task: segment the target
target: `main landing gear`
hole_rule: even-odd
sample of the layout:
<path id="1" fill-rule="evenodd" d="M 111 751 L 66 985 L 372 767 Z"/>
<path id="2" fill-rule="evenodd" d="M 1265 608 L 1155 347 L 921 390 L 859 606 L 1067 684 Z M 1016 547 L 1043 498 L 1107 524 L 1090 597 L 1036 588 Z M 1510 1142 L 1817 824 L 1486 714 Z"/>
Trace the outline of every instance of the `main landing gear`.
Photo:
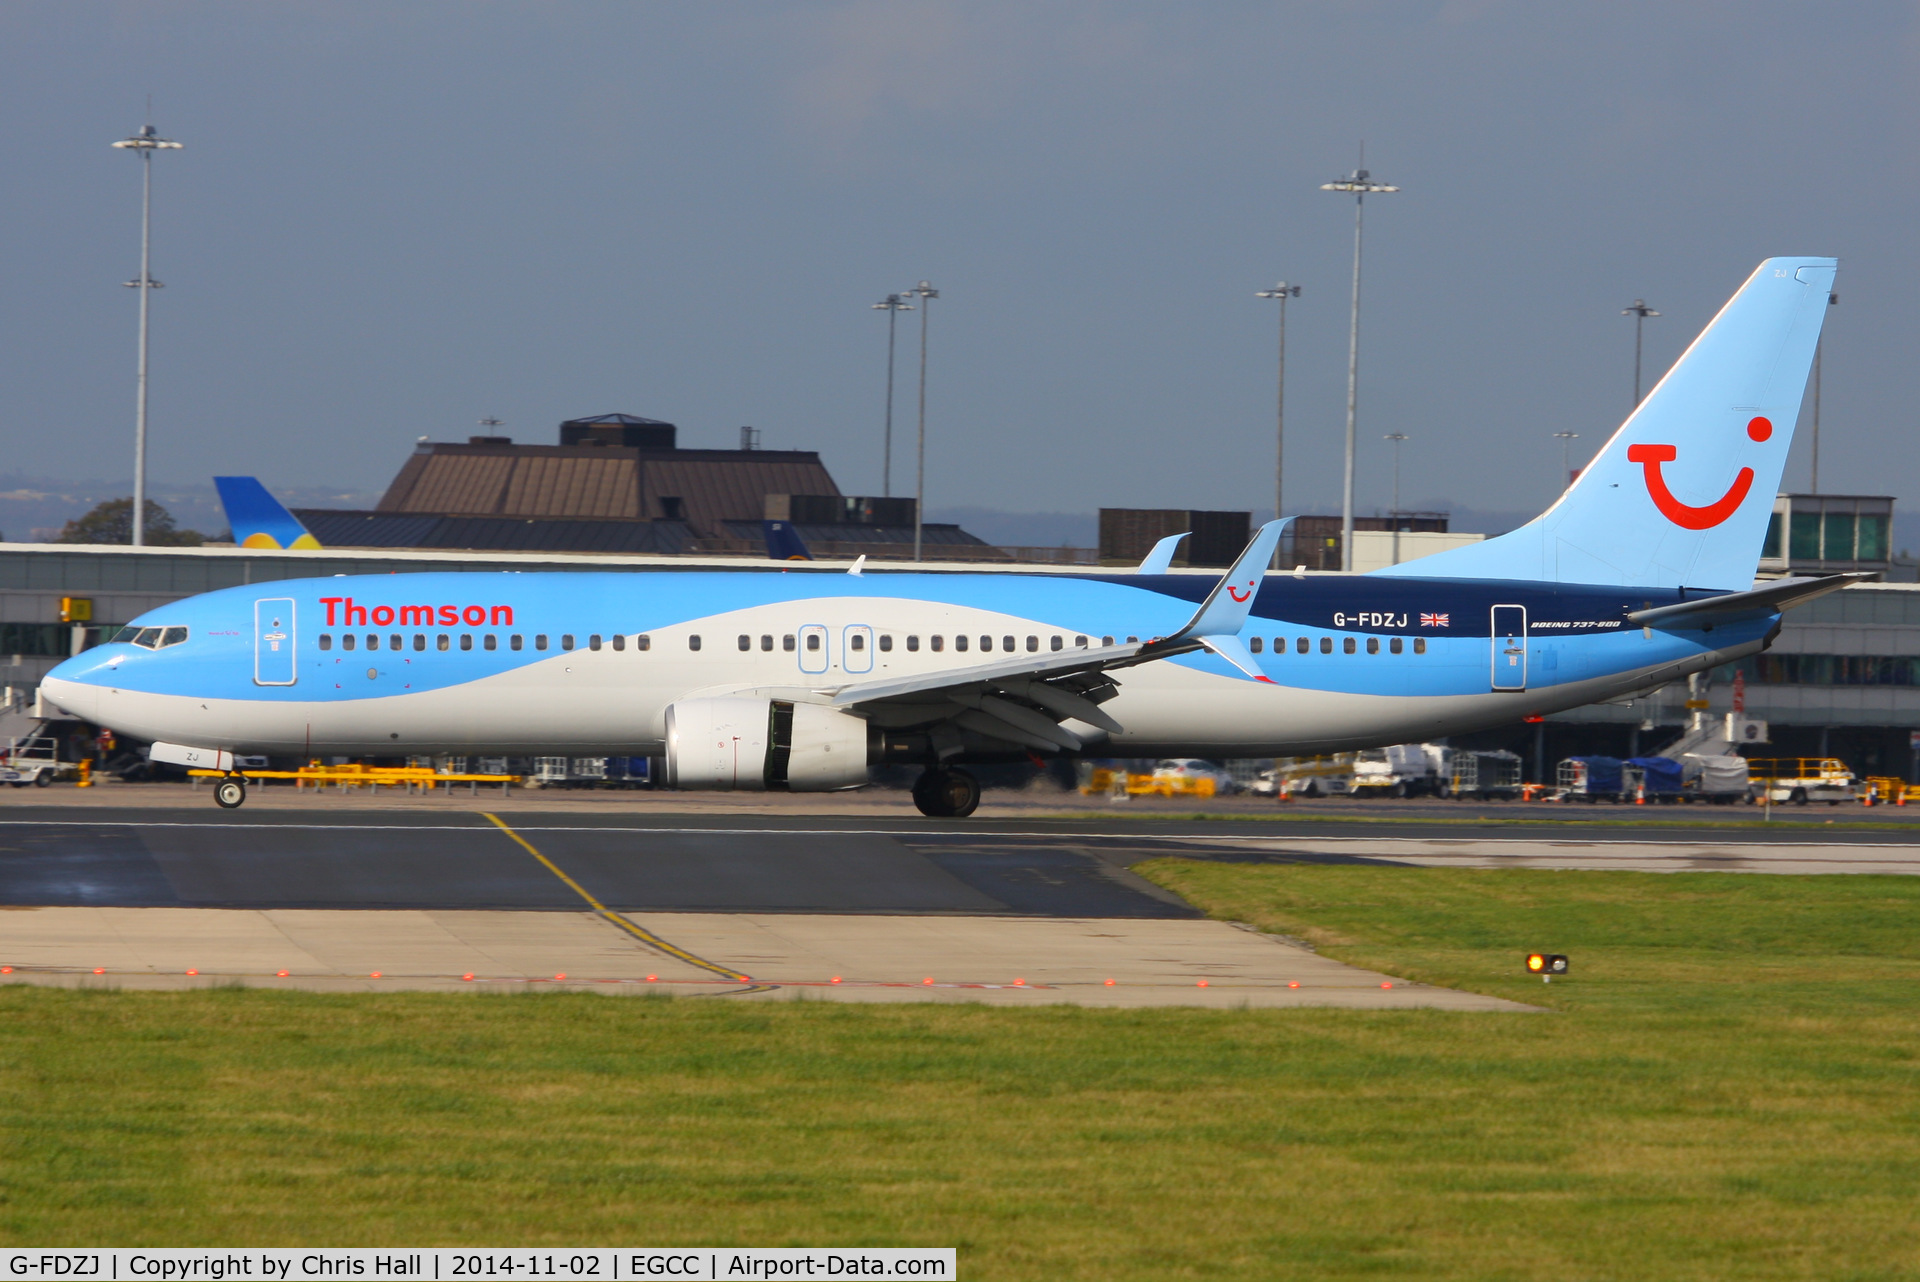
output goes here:
<path id="1" fill-rule="evenodd" d="M 916 781 L 912 790 L 913 799 L 920 812 L 928 817 L 963 818 L 972 814 L 980 802 L 980 785 L 969 772 L 956 768 L 929 767 Z"/>
<path id="2" fill-rule="evenodd" d="M 236 809 L 243 805 L 246 799 L 246 782 L 243 776 L 231 775 L 222 778 L 215 786 L 213 794 L 216 805 L 226 809 Z"/>

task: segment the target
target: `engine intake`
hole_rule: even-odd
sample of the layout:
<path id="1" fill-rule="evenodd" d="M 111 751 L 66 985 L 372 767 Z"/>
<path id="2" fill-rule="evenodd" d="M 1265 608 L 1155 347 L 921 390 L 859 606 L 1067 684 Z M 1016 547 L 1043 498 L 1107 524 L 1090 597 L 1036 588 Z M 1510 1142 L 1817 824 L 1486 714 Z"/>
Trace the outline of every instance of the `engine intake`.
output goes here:
<path id="1" fill-rule="evenodd" d="M 665 710 L 667 785 L 687 790 L 794 791 L 835 791 L 864 786 L 869 780 L 869 726 L 865 720 L 821 705 L 741 697 L 715 697 L 676 701 Z"/>

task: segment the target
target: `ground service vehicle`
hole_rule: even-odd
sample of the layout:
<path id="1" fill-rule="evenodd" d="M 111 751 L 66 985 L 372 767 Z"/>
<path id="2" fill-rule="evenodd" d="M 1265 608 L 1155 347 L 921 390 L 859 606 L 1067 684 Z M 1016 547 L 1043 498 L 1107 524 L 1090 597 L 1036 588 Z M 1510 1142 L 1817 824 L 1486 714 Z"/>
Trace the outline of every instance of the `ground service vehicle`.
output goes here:
<path id="1" fill-rule="evenodd" d="M 1378 749 L 1363 750 L 1354 757 L 1351 790 L 1355 796 L 1389 796 L 1399 798 L 1414 796 L 1444 796 L 1449 791 L 1451 750 L 1435 744 L 1397 744 Z"/>

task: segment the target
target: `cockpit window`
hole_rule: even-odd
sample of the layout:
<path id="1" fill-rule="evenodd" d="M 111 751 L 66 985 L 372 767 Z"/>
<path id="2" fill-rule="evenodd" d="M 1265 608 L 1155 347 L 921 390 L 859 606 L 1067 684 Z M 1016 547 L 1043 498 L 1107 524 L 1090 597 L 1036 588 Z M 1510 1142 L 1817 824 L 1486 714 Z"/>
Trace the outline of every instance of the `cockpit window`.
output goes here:
<path id="1" fill-rule="evenodd" d="M 129 641 L 133 644 L 147 649 L 158 649 L 180 644 L 188 639 L 189 629 L 183 626 L 124 628 L 115 637 L 116 641 Z"/>

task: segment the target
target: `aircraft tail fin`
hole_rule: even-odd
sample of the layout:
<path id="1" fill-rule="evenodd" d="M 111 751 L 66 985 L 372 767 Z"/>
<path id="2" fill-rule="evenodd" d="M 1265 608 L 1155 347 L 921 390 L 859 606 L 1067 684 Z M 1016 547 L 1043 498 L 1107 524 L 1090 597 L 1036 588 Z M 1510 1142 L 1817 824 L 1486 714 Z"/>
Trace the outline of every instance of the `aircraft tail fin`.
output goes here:
<path id="1" fill-rule="evenodd" d="M 232 530 L 234 543 L 246 548 L 315 550 L 323 547 L 296 517 L 275 499 L 255 477 L 213 477 Z"/>
<path id="2" fill-rule="evenodd" d="M 768 558 L 775 560 L 813 560 L 810 551 L 798 532 L 790 522 L 783 520 L 765 520 L 763 524 L 763 532 Z"/>
<path id="3" fill-rule="evenodd" d="M 1833 258 L 1775 258 L 1764 261 L 1551 508 L 1522 528 L 1478 544 L 1444 551 L 1374 573 L 1398 577 L 1491 578 L 1654 587 L 1748 588 L 1754 576 L 1837 269 Z"/>

